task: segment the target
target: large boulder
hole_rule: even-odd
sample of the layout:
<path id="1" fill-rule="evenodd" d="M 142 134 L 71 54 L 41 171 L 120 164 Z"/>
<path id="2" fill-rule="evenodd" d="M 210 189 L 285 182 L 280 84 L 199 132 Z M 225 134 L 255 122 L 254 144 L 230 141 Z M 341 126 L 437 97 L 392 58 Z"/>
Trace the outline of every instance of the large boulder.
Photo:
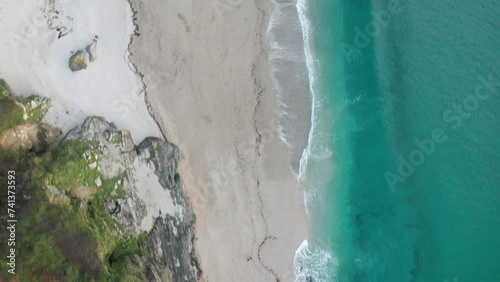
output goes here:
<path id="1" fill-rule="evenodd" d="M 87 68 L 89 63 L 89 60 L 87 52 L 86 52 L 82 50 L 76 52 L 76 53 L 72 55 L 69 61 L 69 66 L 70 68 L 73 72 L 82 70 Z"/>

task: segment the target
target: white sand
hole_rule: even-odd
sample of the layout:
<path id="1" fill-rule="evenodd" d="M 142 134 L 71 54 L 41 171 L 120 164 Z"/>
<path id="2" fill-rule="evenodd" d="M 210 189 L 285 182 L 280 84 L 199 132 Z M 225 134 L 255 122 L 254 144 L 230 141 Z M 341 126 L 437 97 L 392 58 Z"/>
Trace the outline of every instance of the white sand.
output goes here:
<path id="1" fill-rule="evenodd" d="M 15 94 L 24 96 L 35 94 L 51 98 L 52 106 L 44 121 L 61 128 L 64 132 L 80 124 L 84 118 L 93 115 L 102 116 L 113 122 L 120 128 L 131 130 L 135 142 L 140 142 L 145 136 L 160 136 L 160 132 L 148 112 L 144 102 L 141 85 L 128 60 L 127 48 L 133 29 L 129 4 L 124 0 L 59 0 L 54 8 L 59 11 L 58 19 L 53 19 L 52 27 L 59 25 L 73 31 L 58 40 L 58 32 L 48 26 L 47 19 L 56 15 L 55 10 L 44 2 L 50 1 L 32 0 L 9 1 L 1 0 L 0 5 L 0 49 L 0 77 L 5 79 Z M 98 58 L 88 69 L 73 73 L 68 66 L 68 60 L 72 53 L 91 43 L 96 34 L 99 38 L 98 43 Z"/>

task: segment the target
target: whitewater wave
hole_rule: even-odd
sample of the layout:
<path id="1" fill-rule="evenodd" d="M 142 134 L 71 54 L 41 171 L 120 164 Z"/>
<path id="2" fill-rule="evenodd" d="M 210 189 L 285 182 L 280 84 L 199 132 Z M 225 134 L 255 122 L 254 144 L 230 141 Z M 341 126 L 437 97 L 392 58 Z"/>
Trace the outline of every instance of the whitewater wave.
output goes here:
<path id="1" fill-rule="evenodd" d="M 273 0 L 275 9 L 271 17 L 268 32 L 268 37 L 270 42 L 269 65 L 274 90 L 278 98 L 279 112 L 278 126 L 281 139 L 288 145 L 290 154 L 290 166 L 299 179 L 304 185 L 304 201 L 307 215 L 310 216 L 310 210 L 320 201 L 320 187 L 326 187 L 331 179 L 327 175 L 332 174 L 331 160 L 333 156 L 333 150 L 331 146 L 332 135 L 328 129 L 332 120 L 321 106 L 327 104 L 315 90 L 318 78 L 318 63 L 312 53 L 311 40 L 312 28 L 307 16 L 307 9 L 306 0 Z M 294 261 L 296 281 L 300 282 L 319 281 L 337 281 L 333 276 L 337 265 L 337 259 L 333 253 L 327 249 L 325 244 L 310 244 L 306 239 L 297 250 Z"/>
<path id="2" fill-rule="evenodd" d="M 267 32 L 270 44 L 270 49 L 268 58 L 270 69 L 270 73 L 274 91 L 277 95 L 279 111 L 278 112 L 278 127 L 280 138 L 289 146 L 290 166 L 296 175 L 299 173 L 299 166 L 303 151 L 306 146 L 310 129 L 311 111 L 311 102 L 308 72 L 304 50 L 302 30 L 295 0 L 273 0 L 275 9 L 271 17 Z"/>
<path id="3" fill-rule="evenodd" d="M 320 204 L 321 195 L 321 191 L 320 187 L 327 187 L 333 170 L 332 164 L 333 152 L 331 144 L 334 137 L 330 132 L 330 123 L 333 119 L 328 112 L 328 110 L 323 109 L 328 103 L 324 101 L 325 97 L 319 95 L 318 89 L 319 71 L 319 63 L 313 54 L 311 43 L 313 30 L 309 19 L 306 0 L 298 0 L 296 5 L 302 29 L 305 59 L 308 72 L 309 86 L 309 91 L 311 94 L 311 126 L 306 147 L 304 149 L 300 161 L 298 177 L 304 185 L 304 202 L 308 216 L 315 205 Z M 327 244 L 311 244 L 305 239 L 296 252 L 294 261 L 296 282 L 308 282 L 313 281 L 324 282 L 337 281 L 335 270 L 338 265 L 338 260 Z"/>
<path id="4" fill-rule="evenodd" d="M 335 269 L 338 265 L 338 260 L 336 256 L 325 248 L 316 244 L 311 244 L 306 240 L 304 240 L 296 252 L 294 260 L 296 282 L 309 282 L 313 281 L 318 282 L 334 282 L 338 280 L 334 273 L 327 270 Z"/>
<path id="5" fill-rule="evenodd" d="M 305 173 L 309 159 L 313 158 L 317 161 L 322 160 L 320 159 L 329 157 L 332 155 L 317 156 L 315 157 L 312 153 L 313 139 L 316 133 L 315 127 L 318 119 L 317 115 L 320 105 L 320 101 L 318 101 L 318 95 L 316 95 L 315 86 L 317 83 L 317 71 L 318 65 L 316 60 L 312 53 L 311 40 L 311 35 L 312 29 L 311 24 L 307 16 L 307 7 L 306 0 L 298 0 L 296 5 L 302 30 L 302 39 L 304 46 L 304 51 L 308 73 L 309 85 L 309 91 L 311 94 L 311 104 L 312 108 L 311 117 L 311 128 L 308 137 L 308 141 L 307 145 L 304 149 L 300 160 L 299 179 L 305 180 Z M 315 144 L 323 144 L 323 142 L 318 142 Z M 316 150 L 314 151 L 322 152 L 322 150 Z"/>

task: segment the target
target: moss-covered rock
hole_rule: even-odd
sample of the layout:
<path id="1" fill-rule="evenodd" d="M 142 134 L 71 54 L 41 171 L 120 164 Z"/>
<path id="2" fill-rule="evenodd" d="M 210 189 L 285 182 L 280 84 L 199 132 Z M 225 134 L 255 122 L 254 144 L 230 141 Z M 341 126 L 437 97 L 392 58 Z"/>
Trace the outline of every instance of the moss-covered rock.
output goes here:
<path id="1" fill-rule="evenodd" d="M 69 66 L 70 68 L 73 72 L 83 70 L 87 68 L 89 63 L 89 58 L 87 53 L 83 50 L 79 50 L 72 55 L 69 60 Z"/>
<path id="2" fill-rule="evenodd" d="M 31 96 L 27 98 L 18 98 L 11 96 L 10 92 L 4 81 L 0 86 L 0 149 L 5 149 L 9 150 L 14 149 L 29 150 L 38 145 L 38 126 L 49 107 L 49 100 L 35 96 Z"/>

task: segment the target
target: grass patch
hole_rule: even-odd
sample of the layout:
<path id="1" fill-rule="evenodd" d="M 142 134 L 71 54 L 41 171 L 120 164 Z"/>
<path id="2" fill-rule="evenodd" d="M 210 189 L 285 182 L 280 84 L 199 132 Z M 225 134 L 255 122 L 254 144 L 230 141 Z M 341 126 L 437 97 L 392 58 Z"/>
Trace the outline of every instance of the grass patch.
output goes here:
<path id="1" fill-rule="evenodd" d="M 24 122 L 22 109 L 13 101 L 9 100 L 0 100 L 0 134 L 4 132 L 5 130 L 16 127 Z"/>
<path id="2" fill-rule="evenodd" d="M 31 180 L 28 187 L 22 188 L 29 190 L 30 200 L 23 204 L 23 215 L 19 218 L 18 237 L 18 257 L 16 278 L 20 281 L 49 281 L 53 278 L 63 281 L 139 281 L 138 274 L 132 273 L 138 269 L 131 267 L 129 257 L 135 255 L 142 256 L 147 255 L 140 247 L 140 243 L 146 238 L 146 234 L 132 237 L 128 236 L 110 215 L 105 205 L 106 200 L 123 196 L 123 189 L 114 190 L 115 182 L 126 177 L 123 172 L 113 179 L 106 179 L 95 169 L 89 169 L 89 163 L 94 162 L 98 144 L 93 142 L 72 141 L 38 156 L 31 153 L 21 154 L 10 152 L 0 152 L 0 158 L 20 163 L 27 168 L 27 174 Z M 89 199 L 75 198 L 72 193 L 82 184 L 97 191 Z M 58 188 L 69 201 L 56 204 L 48 200 L 55 196 L 47 189 L 47 185 L 52 185 Z M 103 184 L 98 188 L 93 180 L 100 176 Z M 2 273 L 6 273 L 6 266 L 1 264 Z"/>
<path id="3" fill-rule="evenodd" d="M 20 220 L 19 228 L 18 266 L 17 270 L 22 281 L 44 281 L 51 277 L 65 281 L 95 281 L 99 280 L 100 266 L 97 251 L 97 242 L 88 233 L 82 223 L 78 221 L 74 213 L 69 212 L 66 208 L 47 204 L 42 193 L 38 194 L 32 205 L 30 214 Z"/>
<path id="4" fill-rule="evenodd" d="M 96 160 L 98 142 L 70 141 L 64 145 L 47 152 L 37 161 L 38 167 L 35 173 L 34 181 L 39 186 L 53 185 L 69 193 L 73 192 L 76 187 L 80 185 L 91 186 L 95 185 L 94 180 L 101 175 L 97 170 L 89 168 L 89 163 Z"/>
<path id="5" fill-rule="evenodd" d="M 10 92 L 6 86 L 2 85 L 5 82 L 0 81 L 0 135 L 4 130 L 16 127 L 16 126 L 23 124 L 39 124 L 49 108 L 47 100 L 42 99 L 36 96 L 31 96 L 27 98 L 16 98 L 11 96 Z"/>
<path id="6" fill-rule="evenodd" d="M 6 183 L 4 172 L 15 169 L 19 184 L 16 190 L 16 197 L 19 210 L 16 243 L 16 276 L 7 273 L 8 266 L 4 263 L 0 264 L 0 281 L 11 279 L 15 281 L 140 281 L 143 277 L 137 266 L 131 264 L 131 256 L 148 256 L 140 246 L 147 237 L 147 233 L 131 237 L 119 226 L 109 213 L 105 205 L 107 200 L 125 196 L 122 187 L 115 189 L 116 182 L 125 178 L 126 174 L 120 173 L 115 179 L 106 179 L 95 169 L 90 169 L 89 164 L 96 161 L 98 142 L 71 141 L 61 146 L 49 149 L 40 155 L 25 151 L 0 151 L 0 182 Z M 26 98 L 16 98 L 12 96 L 6 82 L 0 79 L 0 134 L 4 131 L 22 124 L 39 124 L 47 110 L 47 101 L 34 96 Z M 75 197 L 75 190 L 84 186 L 94 192 L 87 197 Z M 47 143 L 47 132 L 40 130 L 38 136 L 42 143 Z M 111 143 L 122 143 L 121 134 L 112 138 Z M 5 223 L 6 209 L 0 210 L 0 219 Z M 7 253 L 6 244 L 1 244 L 0 251 L 2 255 Z M 6 186 L 0 185 L 0 193 L 7 195 Z M 97 188 L 95 179 L 101 177 L 102 185 Z M 6 197 L 0 197 L 0 205 L 5 206 Z M 57 187 L 57 190 L 47 188 L 49 185 Z M 65 200 L 54 201 L 58 197 Z"/>

